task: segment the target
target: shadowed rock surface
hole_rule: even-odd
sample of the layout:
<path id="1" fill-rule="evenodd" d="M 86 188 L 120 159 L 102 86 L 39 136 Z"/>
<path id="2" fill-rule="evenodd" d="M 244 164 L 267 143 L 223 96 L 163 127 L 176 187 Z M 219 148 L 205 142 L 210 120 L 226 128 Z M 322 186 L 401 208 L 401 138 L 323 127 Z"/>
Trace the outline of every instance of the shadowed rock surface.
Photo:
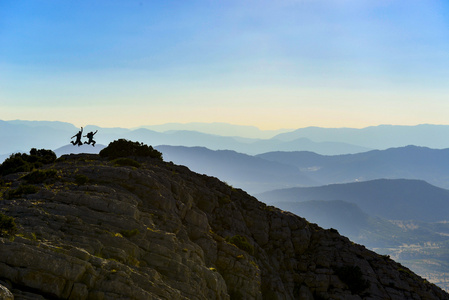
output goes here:
<path id="1" fill-rule="evenodd" d="M 325 230 L 293 214 L 265 205 L 241 190 L 235 189 L 214 178 L 194 173 L 183 167 L 153 159 L 133 158 L 139 162 L 140 167 L 120 166 L 95 155 L 70 155 L 61 157 L 56 163 L 42 167 L 56 171 L 56 176 L 32 185 L 38 189 L 18 189 L 29 183 L 22 177 L 25 173 L 7 175 L 1 178 L 1 191 L 0 212 L 15 219 L 19 231 L 12 235 L 0 237 L 0 295 L 17 299 L 449 299 L 448 294 L 386 257 L 380 256 L 360 245 L 354 244 L 334 230 Z"/>

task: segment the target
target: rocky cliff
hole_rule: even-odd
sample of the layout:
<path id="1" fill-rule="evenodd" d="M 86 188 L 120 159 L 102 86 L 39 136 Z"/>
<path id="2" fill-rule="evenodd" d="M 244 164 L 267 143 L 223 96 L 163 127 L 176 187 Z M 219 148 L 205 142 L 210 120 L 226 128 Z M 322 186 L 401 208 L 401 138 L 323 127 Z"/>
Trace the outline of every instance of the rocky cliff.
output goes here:
<path id="1" fill-rule="evenodd" d="M 337 230 L 324 230 L 300 217 L 264 204 L 242 191 L 231 187 L 215 178 L 193 173 L 186 168 L 152 158 L 136 158 L 118 163 L 104 159 L 97 155 L 71 155 L 62 157 L 52 164 L 44 165 L 39 171 L 10 174 L 1 178 L 0 211 L 4 217 L 13 217 L 18 229 L 13 231 L 3 230 L 0 240 L 0 294 L 5 299 L 105 299 L 449 299 L 448 294 L 386 257 L 378 255 L 338 234 Z"/>

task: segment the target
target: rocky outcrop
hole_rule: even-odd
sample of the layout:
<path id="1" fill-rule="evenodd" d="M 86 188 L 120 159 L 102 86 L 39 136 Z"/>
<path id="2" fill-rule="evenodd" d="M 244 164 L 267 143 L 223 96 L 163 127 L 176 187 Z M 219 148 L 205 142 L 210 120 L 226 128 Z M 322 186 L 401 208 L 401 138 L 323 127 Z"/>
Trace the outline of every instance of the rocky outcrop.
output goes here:
<path id="1" fill-rule="evenodd" d="M 214 178 L 190 172 L 187 168 L 153 159 L 139 159 L 140 167 L 118 166 L 95 155 L 62 156 L 56 163 L 43 167 L 57 171 L 55 176 L 33 184 L 38 189 L 23 189 L 23 195 L 16 191 L 27 183 L 22 174 L 12 174 L 2 178 L 0 209 L 3 214 L 14 217 L 19 230 L 12 235 L 0 237 L 0 295 L 7 299 L 11 293 L 18 299 L 360 299 L 449 299 L 448 294 L 386 257 L 380 256 L 360 245 L 354 244 L 334 230 L 324 230 L 300 217 L 263 204 L 241 190 L 235 189 Z"/>

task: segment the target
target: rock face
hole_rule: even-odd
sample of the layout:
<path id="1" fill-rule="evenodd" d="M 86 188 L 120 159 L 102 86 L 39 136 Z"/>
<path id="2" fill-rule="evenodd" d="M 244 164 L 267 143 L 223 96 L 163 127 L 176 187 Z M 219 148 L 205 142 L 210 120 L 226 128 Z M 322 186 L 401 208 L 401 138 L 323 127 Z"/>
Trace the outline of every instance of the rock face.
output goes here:
<path id="1" fill-rule="evenodd" d="M 300 217 L 263 204 L 241 190 L 235 189 L 214 178 L 194 173 L 183 167 L 153 159 L 139 159 L 140 167 L 118 166 L 95 155 L 65 155 L 52 165 L 47 165 L 42 168 L 56 170 L 56 177 L 34 184 L 38 191 L 32 194 L 12 192 L 27 184 L 21 173 L 2 177 L 0 212 L 15 219 L 18 230 L 14 235 L 0 237 L 0 295 L 7 299 L 57 299 L 309 299 L 449 299 L 448 294 L 386 257 L 378 255 L 360 245 L 354 244 L 334 230 L 324 230 Z"/>

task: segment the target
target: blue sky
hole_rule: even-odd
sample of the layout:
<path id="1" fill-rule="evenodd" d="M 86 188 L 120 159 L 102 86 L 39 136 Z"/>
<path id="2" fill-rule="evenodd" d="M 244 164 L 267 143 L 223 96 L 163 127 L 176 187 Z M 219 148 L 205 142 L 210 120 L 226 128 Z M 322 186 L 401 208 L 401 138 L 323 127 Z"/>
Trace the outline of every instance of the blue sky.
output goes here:
<path id="1" fill-rule="evenodd" d="M 0 1 L 0 119 L 55 120 L 71 122 L 78 126 L 93 124 L 106 127 L 130 127 L 177 122 L 221 122 L 257 126 L 262 129 L 295 128 L 310 126 L 337 127 L 362 127 L 381 124 L 411 125 L 424 123 L 449 124 L 449 4 L 445 1 L 330 0 L 226 1 L 25 1 Z"/>

